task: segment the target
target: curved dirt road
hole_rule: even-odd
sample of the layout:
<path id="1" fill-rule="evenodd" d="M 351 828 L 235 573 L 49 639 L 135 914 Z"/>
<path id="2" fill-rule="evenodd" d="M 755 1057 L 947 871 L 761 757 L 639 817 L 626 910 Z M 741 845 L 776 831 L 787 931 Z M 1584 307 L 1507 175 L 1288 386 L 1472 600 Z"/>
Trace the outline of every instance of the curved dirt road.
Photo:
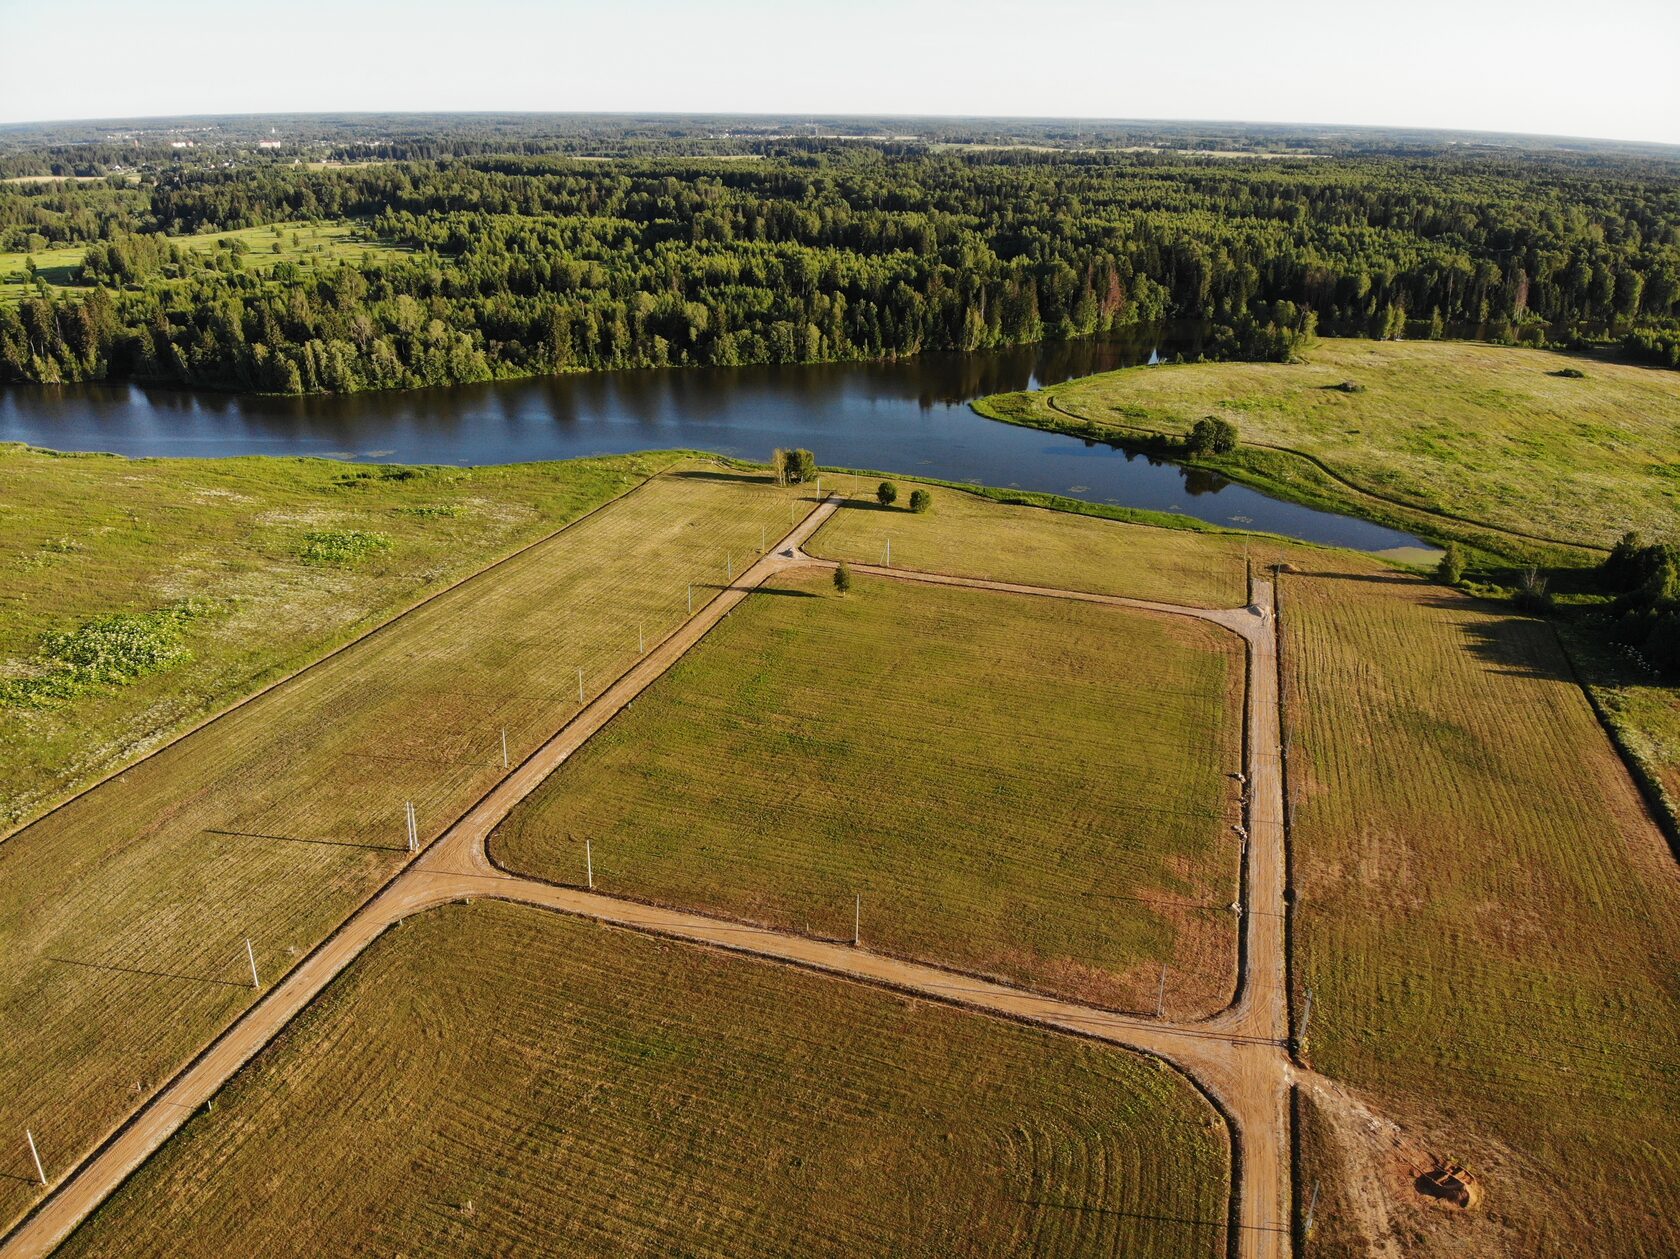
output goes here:
<path id="1" fill-rule="evenodd" d="M 1099 603 L 1204 619 L 1240 634 L 1248 646 L 1248 833 L 1241 975 L 1236 1002 L 1208 1020 L 1179 1024 L 1115 1013 L 839 944 L 624 900 L 510 874 L 493 865 L 485 844 L 492 829 L 559 766 L 765 580 L 792 567 L 833 565 L 798 549 L 840 506 L 831 495 L 782 541 L 598 697 L 437 839 L 92 1153 L 0 1243 L 0 1259 L 37 1259 L 53 1249 L 381 933 L 416 912 L 473 896 L 497 897 L 811 968 L 1142 1050 L 1175 1064 L 1216 1099 L 1232 1125 L 1238 1174 L 1235 1186 L 1236 1253 L 1246 1259 L 1280 1259 L 1290 1253 L 1287 1018 L 1283 925 L 1285 870 L 1275 638 L 1270 584 L 1257 582 L 1249 609 L 1205 610 L 1127 598 L 858 565 L 853 570 L 890 578 Z"/>

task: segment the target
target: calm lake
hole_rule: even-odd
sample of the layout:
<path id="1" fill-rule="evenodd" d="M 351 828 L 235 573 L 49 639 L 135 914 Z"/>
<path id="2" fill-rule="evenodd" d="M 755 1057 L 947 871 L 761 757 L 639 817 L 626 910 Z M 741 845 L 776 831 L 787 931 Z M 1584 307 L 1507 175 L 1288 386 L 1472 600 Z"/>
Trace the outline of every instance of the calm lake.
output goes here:
<path id="1" fill-rule="evenodd" d="M 556 459 L 680 446 L 764 461 L 775 446 L 807 446 L 822 463 L 1057 493 L 1103 503 L 1181 513 L 1215 523 L 1257 528 L 1308 540 L 1371 550 L 1422 545 L 1412 536 L 1357 519 L 1286 503 L 1222 479 L 1073 438 L 989 421 L 969 410 L 968 401 L 987 393 L 1040 386 L 1145 360 L 1152 346 L 1136 339 L 1088 341 L 976 354 L 930 354 L 896 362 L 636 371 L 576 375 L 408 392 L 296 398 L 100 385 L 0 389 L 0 439 L 60 449 L 152 456 L 310 455 L 379 462 L 481 464 Z"/>

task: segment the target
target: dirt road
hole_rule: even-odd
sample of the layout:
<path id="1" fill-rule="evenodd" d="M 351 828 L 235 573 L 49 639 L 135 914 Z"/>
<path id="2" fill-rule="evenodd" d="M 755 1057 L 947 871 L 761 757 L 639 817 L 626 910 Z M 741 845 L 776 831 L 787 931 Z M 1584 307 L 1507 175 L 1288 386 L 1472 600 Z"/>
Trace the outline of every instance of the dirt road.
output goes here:
<path id="1" fill-rule="evenodd" d="M 443 834 L 93 1152 L 0 1243 L 0 1259 L 44 1257 L 380 934 L 405 918 L 444 903 L 480 896 L 531 904 L 628 928 L 735 950 L 1084 1035 L 1158 1055 L 1184 1071 L 1215 1099 L 1233 1126 L 1239 1172 L 1235 1189 L 1236 1253 L 1246 1259 L 1280 1259 L 1290 1253 L 1287 1018 L 1283 926 L 1285 871 L 1275 638 L 1271 586 L 1256 582 L 1250 608 L 1212 611 L 1117 597 L 862 566 L 853 570 L 890 578 L 1102 603 L 1208 620 L 1241 635 L 1248 647 L 1248 828 L 1242 974 L 1235 1003 L 1214 1017 L 1185 1025 L 1115 1013 L 869 952 L 867 940 L 855 947 L 627 901 L 577 888 L 550 885 L 498 869 L 485 846 L 491 830 L 547 777 L 764 581 L 793 567 L 832 564 L 806 556 L 799 548 L 840 506 L 832 495 L 761 559 L 591 703 Z"/>

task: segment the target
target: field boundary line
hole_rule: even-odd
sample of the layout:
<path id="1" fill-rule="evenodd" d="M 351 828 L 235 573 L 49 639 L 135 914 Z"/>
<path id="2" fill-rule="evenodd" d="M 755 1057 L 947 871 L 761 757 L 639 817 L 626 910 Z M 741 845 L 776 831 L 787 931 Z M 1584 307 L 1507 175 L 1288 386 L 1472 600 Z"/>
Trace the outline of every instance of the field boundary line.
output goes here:
<path id="1" fill-rule="evenodd" d="M 382 882 L 348 912 L 331 931 L 271 982 L 264 994 L 225 1025 L 184 1064 L 62 1173 L 56 1185 L 17 1218 L 0 1236 L 0 1256 L 11 1255 L 18 1238 L 31 1223 L 54 1203 L 65 1188 L 151 1114 L 156 1102 L 172 1089 L 182 1086 L 188 1077 L 265 1008 L 308 968 L 319 963 L 320 955 L 345 939 L 345 934 L 384 897 L 394 894 L 397 885 L 408 876 L 433 877 L 437 873 L 421 865 L 425 858 L 434 852 L 511 780 L 559 740 L 581 719 L 598 717 L 597 706 L 663 647 L 694 622 L 693 617 L 680 623 L 601 689 L 591 701 L 565 721 L 531 753 L 506 772 L 414 854 L 406 859 Z M 694 616 L 700 616 L 731 592 L 739 595 L 738 603 L 782 567 L 775 561 L 777 551 L 787 539 L 795 535 L 837 497 L 832 495 L 814 503 L 811 510 L 763 556 L 754 565 L 772 561 L 752 588 L 734 584 L 713 588 L 713 595 L 701 605 Z M 678 661 L 732 610 L 727 607 L 712 624 L 706 626 L 689 645 L 649 679 L 648 686 Z M 592 510 L 591 514 L 610 506 L 645 486 L 655 478 L 649 477 L 623 494 Z M 261 1044 L 268 1044 L 286 1028 L 299 1011 L 293 1010 Z M 27 1254 L 48 1254 L 79 1224 L 84 1215 L 45 1250 L 23 1250 Z M 143 1158 L 99 1198 L 100 1203 L 144 1162 Z M 600 726 L 585 737 L 585 743 L 623 707 L 603 717 Z M 330 971 L 320 987 L 325 988 L 347 962 Z M 366 947 L 365 943 L 350 954 L 352 959 Z M 484 852 L 483 836 L 478 838 L 478 851 Z M 161 1141 L 148 1148 L 145 1158 L 160 1145 Z M 552 769 L 537 780 L 537 786 L 552 773 Z M 254 1051 L 240 1062 L 249 1061 Z M 164 1139 L 177 1129 L 172 1127 Z"/>
<path id="2" fill-rule="evenodd" d="M 683 461 L 679 459 L 544 535 L 519 546 L 449 584 L 410 603 L 347 640 L 213 712 L 203 715 L 149 750 L 60 799 L 35 816 L 0 833 L 0 844 L 6 843 L 101 786 L 285 684 L 322 665 L 342 653 L 384 631 L 402 619 L 531 550 L 553 540 L 602 511 L 627 499 Z"/>

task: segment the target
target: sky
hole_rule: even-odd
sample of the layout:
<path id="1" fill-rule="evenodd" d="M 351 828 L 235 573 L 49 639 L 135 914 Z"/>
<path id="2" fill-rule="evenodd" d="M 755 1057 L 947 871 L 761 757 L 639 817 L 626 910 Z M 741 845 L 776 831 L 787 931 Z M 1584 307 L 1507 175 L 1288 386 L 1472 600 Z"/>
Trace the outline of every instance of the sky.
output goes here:
<path id="1" fill-rule="evenodd" d="M 0 122 L 219 113 L 385 110 L 493 110 L 1025 116 L 1359 124 L 1501 131 L 1680 143 L 1680 0 L 1293 0 L 1041 0 L 1037 3 L 990 0 L 688 0 L 456 0 L 298 0 L 258 5 L 245 0 L 0 0 L 0 26 L 7 48 L 0 77 Z"/>

